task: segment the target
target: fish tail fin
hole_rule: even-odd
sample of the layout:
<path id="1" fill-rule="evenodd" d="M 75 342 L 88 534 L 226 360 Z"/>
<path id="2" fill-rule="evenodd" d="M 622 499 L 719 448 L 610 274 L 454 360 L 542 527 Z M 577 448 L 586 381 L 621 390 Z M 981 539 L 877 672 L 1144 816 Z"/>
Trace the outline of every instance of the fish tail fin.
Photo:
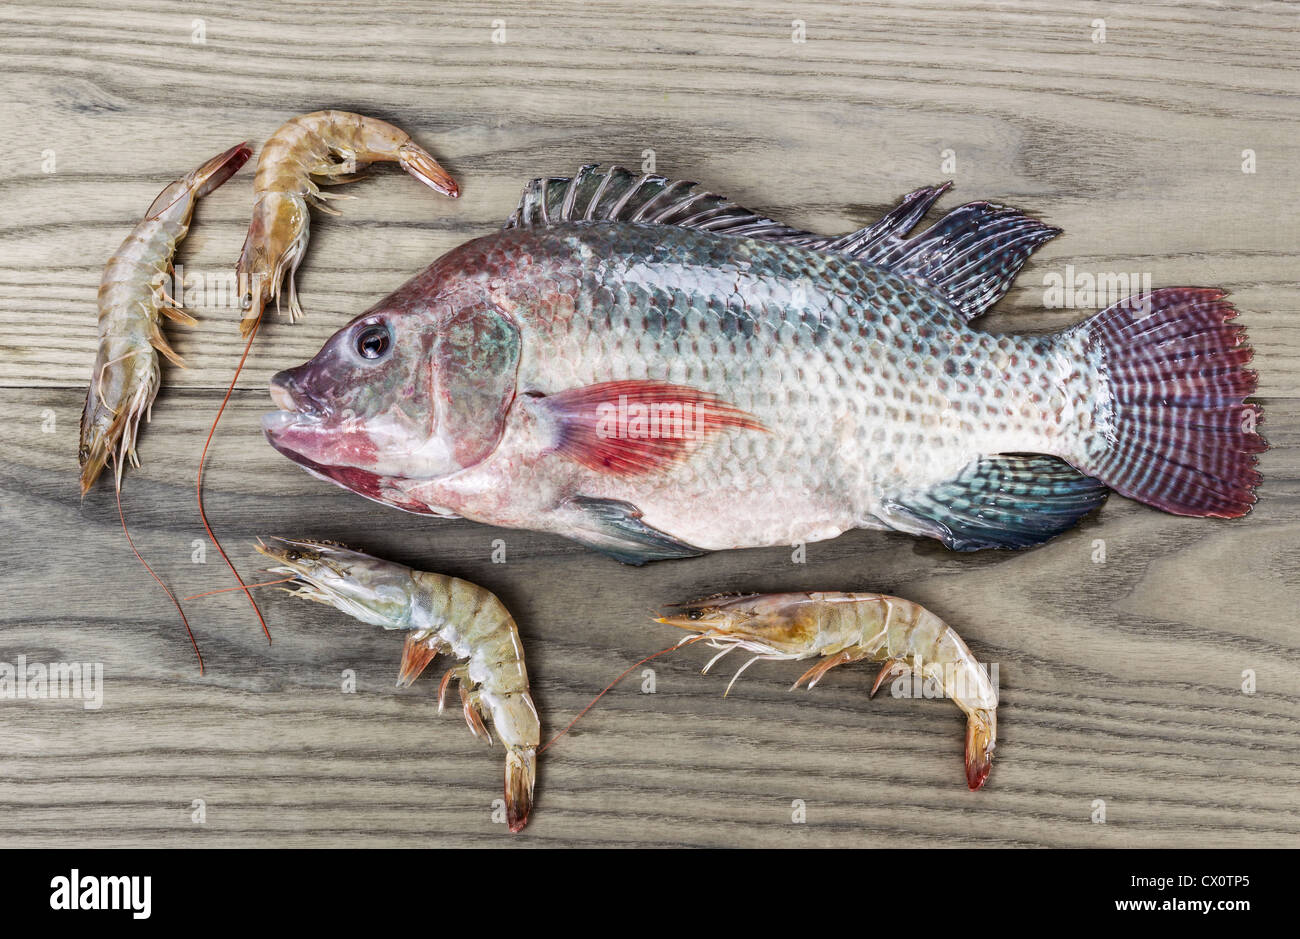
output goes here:
<path id="1" fill-rule="evenodd" d="M 1073 465 L 1124 495 L 1174 514 L 1203 517 L 1241 517 L 1251 509 L 1261 477 L 1254 467 L 1267 442 L 1255 429 L 1262 419 L 1262 408 L 1245 400 L 1256 392 L 1257 374 L 1244 366 L 1253 358 L 1243 327 L 1229 324 L 1237 312 L 1221 290 L 1210 288 L 1165 288 L 1119 302 L 1071 330 L 1082 334 L 1089 352 L 1095 354 L 1108 393 L 1101 398 L 1096 430 L 1085 443 L 1087 456 Z"/>

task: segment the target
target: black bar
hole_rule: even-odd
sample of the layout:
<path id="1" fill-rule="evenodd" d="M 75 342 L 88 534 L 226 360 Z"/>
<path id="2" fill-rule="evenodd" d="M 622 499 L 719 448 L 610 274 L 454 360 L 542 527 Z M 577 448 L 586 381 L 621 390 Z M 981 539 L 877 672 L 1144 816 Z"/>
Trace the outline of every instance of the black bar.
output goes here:
<path id="1" fill-rule="evenodd" d="M 1006 925 L 1053 927 L 1101 922 L 1182 927 L 1193 921 L 1230 929 L 1255 913 L 1286 915 L 1295 905 L 1294 889 L 1282 896 L 1293 854 L 1276 851 L 893 850 L 886 847 L 860 851 L 721 851 L 717 850 L 533 851 L 521 837 L 504 850 L 458 851 L 386 850 L 50 850 L 2 852 L 1 901 L 6 929 L 28 921 L 92 928 L 102 922 L 126 927 L 220 925 L 370 927 L 391 917 L 447 918 L 489 931 L 547 929 L 546 919 L 562 929 L 600 913 L 609 929 L 656 922 L 664 929 L 702 903 L 731 926 L 756 916 L 794 915 L 816 932 L 833 909 L 884 928 L 947 928 L 997 928 Z M 104 876 L 148 878 L 148 918 L 143 916 L 144 881 L 108 881 L 107 898 L 118 888 L 122 910 L 67 909 L 75 868 L 81 900 L 99 901 Z"/>

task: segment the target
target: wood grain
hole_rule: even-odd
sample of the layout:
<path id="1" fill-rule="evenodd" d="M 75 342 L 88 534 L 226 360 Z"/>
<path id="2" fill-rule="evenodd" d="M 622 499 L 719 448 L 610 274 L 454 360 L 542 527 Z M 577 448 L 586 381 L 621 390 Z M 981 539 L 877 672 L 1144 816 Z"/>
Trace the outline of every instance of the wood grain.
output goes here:
<path id="1" fill-rule="evenodd" d="M 399 2 L 190 5 L 107 0 L 77 6 L 11 2 L 0 8 L 0 115 L 14 139 L 0 187 L 0 515 L 4 528 L 0 660 L 103 662 L 105 705 L 88 711 L 74 701 L 0 701 L 0 843 L 118 845 L 1295 846 L 1300 835 L 1300 521 L 1300 348 L 1295 258 L 1300 124 L 1293 6 L 1258 2 L 720 4 Z M 1085 311 L 1043 309 L 1044 274 L 1077 270 L 1150 272 L 1155 285 L 1218 284 L 1231 290 L 1256 349 L 1270 442 L 1258 508 L 1238 523 L 1172 518 L 1117 497 L 1078 529 L 1032 553 L 959 556 L 903 536 L 862 531 L 810 547 L 802 566 L 784 549 L 745 551 L 630 570 L 554 537 L 404 516 L 310 478 L 264 445 L 257 427 L 271 373 L 309 357 L 332 331 L 450 247 L 501 224 L 526 180 L 593 161 L 640 164 L 649 149 L 664 174 L 692 178 L 791 223 L 837 233 L 871 221 L 904 191 L 951 176 L 958 186 L 942 206 L 980 197 L 1014 204 L 1066 229 L 1033 258 L 988 328 L 1058 328 Z M 201 679 L 172 608 L 124 547 L 108 485 L 77 499 L 76 426 L 94 346 L 95 295 L 102 265 L 163 185 L 241 138 L 259 143 L 291 115 L 329 106 L 381 116 L 407 129 L 463 182 L 464 198 L 451 204 L 388 168 L 353 186 L 342 218 L 318 218 L 299 283 L 308 319 L 271 325 L 259 339 L 211 454 L 208 512 L 242 570 L 255 576 L 254 534 L 323 536 L 481 583 L 500 594 L 520 622 L 545 733 L 552 733 L 630 662 L 678 638 L 646 615 L 653 606 L 722 589 L 880 589 L 914 598 L 957 626 L 979 656 L 998 664 L 1003 698 L 997 759 L 985 791 L 966 792 L 961 766 L 963 716 L 947 702 L 868 698 L 872 669 L 838 669 L 811 693 L 786 694 L 798 665 L 755 666 L 724 700 L 725 675 L 698 676 L 705 652 L 690 649 L 653 662 L 658 693 L 642 694 L 635 674 L 542 759 L 534 821 L 514 839 L 489 814 L 500 793 L 503 753 L 475 742 L 452 714 L 436 716 L 430 678 L 396 691 L 397 638 L 267 589 L 260 595 L 275 641 L 269 647 L 238 593 L 187 603 L 209 669 Z M 230 585 L 214 550 L 195 564 L 194 470 L 205 432 L 240 352 L 234 311 L 202 305 L 198 330 L 171 330 L 191 369 L 170 370 L 123 495 L 140 548 L 182 596 Z M 237 256 L 252 199 L 250 170 L 205 200 L 179 259 L 190 271 L 221 271 Z M 494 538 L 505 539 L 508 563 L 490 562 Z M 357 693 L 341 694 L 343 670 L 356 670 Z M 806 21 L 807 42 L 791 42 L 793 18 Z M 792 824 L 792 801 L 806 802 L 807 823 Z M 1106 17 L 1106 43 L 1091 41 L 1097 16 Z M 1242 173 L 1243 150 L 1255 151 L 1257 172 Z M 506 20 L 506 43 L 492 42 L 495 19 Z"/>

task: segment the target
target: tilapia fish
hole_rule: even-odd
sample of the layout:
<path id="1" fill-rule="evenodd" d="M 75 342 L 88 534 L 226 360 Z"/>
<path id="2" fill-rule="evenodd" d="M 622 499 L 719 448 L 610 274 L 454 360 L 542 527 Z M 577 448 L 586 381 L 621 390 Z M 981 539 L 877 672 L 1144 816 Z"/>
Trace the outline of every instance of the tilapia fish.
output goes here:
<path id="1" fill-rule="evenodd" d="M 334 335 L 311 361 L 275 375 L 270 392 L 280 411 L 263 419 L 270 444 L 311 472 L 380 502 L 409 511 L 558 533 L 632 564 L 734 548 L 818 541 L 863 526 L 938 538 L 953 549 L 1022 548 L 1049 540 L 1099 505 L 1110 489 L 1165 511 L 1190 516 L 1238 517 L 1254 502 L 1260 408 L 1244 401 L 1257 387 L 1243 328 L 1228 324 L 1236 312 L 1217 288 L 1167 288 L 1126 300 L 1058 333 L 1030 335 L 984 333 L 970 325 L 1005 293 L 1028 254 L 1059 231 L 1007 207 L 979 201 L 959 207 L 919 234 L 909 234 L 947 186 L 919 188 L 871 227 L 835 238 L 795 229 L 682 182 L 588 165 L 571 178 L 534 179 L 504 229 L 457 247 Z"/>

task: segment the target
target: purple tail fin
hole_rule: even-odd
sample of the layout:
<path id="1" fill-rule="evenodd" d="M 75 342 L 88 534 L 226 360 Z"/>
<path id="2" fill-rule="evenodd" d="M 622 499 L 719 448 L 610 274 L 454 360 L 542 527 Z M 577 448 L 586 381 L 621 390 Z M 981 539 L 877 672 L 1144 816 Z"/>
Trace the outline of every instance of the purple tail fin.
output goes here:
<path id="1" fill-rule="evenodd" d="M 1259 405 L 1244 402 L 1256 390 L 1257 374 L 1244 366 L 1253 358 L 1243 328 L 1228 323 L 1237 313 L 1222 291 L 1210 288 L 1165 288 L 1118 303 L 1077 327 L 1101 353 L 1101 365 L 1111 396 L 1106 448 L 1078 467 L 1122 494 L 1176 515 L 1231 518 L 1245 515 L 1255 501 L 1254 489 L 1262 480 L 1254 465 L 1268 443 L 1254 430 L 1263 417 Z"/>

